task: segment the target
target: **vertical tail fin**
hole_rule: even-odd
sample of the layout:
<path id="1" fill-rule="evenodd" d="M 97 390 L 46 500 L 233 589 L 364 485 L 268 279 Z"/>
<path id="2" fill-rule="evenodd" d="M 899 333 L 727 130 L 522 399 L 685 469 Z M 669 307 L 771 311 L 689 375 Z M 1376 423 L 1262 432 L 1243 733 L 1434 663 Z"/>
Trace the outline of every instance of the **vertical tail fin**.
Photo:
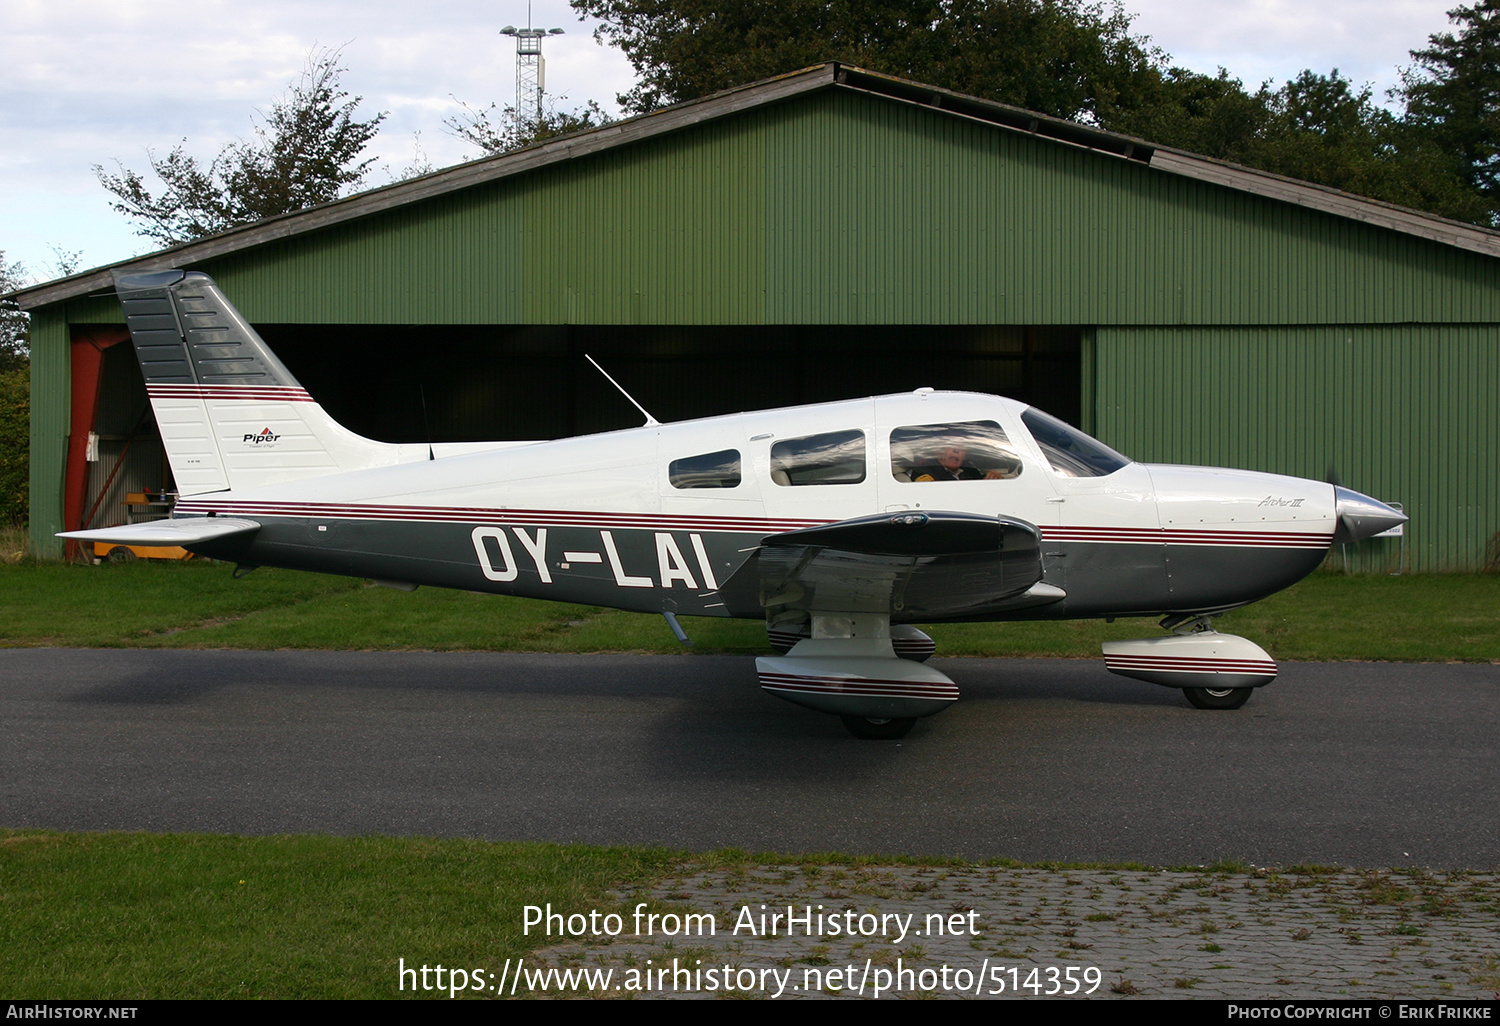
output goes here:
<path id="1" fill-rule="evenodd" d="M 308 394 L 206 274 L 170 270 L 116 275 L 115 282 L 178 489 L 182 495 L 237 489 L 401 462 L 401 446 L 373 441 L 354 434 L 335 422 Z"/>

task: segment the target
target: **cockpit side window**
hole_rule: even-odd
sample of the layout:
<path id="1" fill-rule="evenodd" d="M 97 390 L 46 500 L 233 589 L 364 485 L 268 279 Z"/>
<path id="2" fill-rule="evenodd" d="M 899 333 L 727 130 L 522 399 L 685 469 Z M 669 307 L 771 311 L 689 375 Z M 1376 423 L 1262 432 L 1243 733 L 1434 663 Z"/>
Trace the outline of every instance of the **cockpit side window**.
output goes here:
<path id="1" fill-rule="evenodd" d="M 1020 475 L 1024 466 L 999 424 L 993 421 L 975 421 L 898 427 L 891 434 L 892 473 L 897 481 L 921 483 L 939 481 L 971 481 L 1013 479 Z"/>
<path id="2" fill-rule="evenodd" d="M 1102 443 L 1065 423 L 1034 408 L 1029 408 L 1022 415 L 1022 419 L 1054 471 L 1061 476 L 1076 478 L 1107 476 L 1127 466 L 1131 461 Z"/>
<path id="3" fill-rule="evenodd" d="M 865 436 L 861 430 L 847 430 L 782 440 L 772 445 L 770 466 L 772 479 L 777 485 L 792 486 L 839 484 L 857 484 L 865 481 Z"/>
<path id="4" fill-rule="evenodd" d="M 669 465 L 669 481 L 673 487 L 681 489 L 720 488 L 735 488 L 741 483 L 741 456 L 738 450 L 730 449 L 674 460 Z"/>

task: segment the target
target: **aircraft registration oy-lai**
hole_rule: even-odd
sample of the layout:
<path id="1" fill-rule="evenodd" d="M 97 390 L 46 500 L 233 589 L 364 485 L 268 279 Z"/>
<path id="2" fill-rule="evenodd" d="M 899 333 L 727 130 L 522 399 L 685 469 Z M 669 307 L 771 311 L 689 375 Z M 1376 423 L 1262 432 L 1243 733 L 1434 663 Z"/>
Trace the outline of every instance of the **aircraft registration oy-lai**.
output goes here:
<path id="1" fill-rule="evenodd" d="M 1253 641 L 1213 630 L 1214 616 L 1282 590 L 1316 569 L 1332 545 L 1368 538 L 1405 522 L 1404 514 L 1362 494 L 1324 482 L 1247 471 L 1139 464 L 1036 408 L 998 396 L 933 390 L 669 423 L 550 441 L 397 445 L 363 438 L 337 424 L 295 379 L 206 274 L 174 270 L 118 274 L 116 285 L 180 496 L 169 520 L 66 533 L 64 537 L 123 545 L 174 545 L 246 568 L 273 566 L 364 577 L 402 589 L 425 585 L 655 612 L 685 641 L 679 615 L 765 619 L 771 654 L 756 660 L 761 686 L 776 697 L 840 717 L 856 737 L 895 738 L 958 699 L 956 684 L 926 662 L 935 645 L 916 623 L 1162 616 L 1163 636 L 1104 644 L 1105 665 L 1116 674 L 1175 688 L 1200 709 L 1235 709 L 1278 674 L 1275 662 Z"/>

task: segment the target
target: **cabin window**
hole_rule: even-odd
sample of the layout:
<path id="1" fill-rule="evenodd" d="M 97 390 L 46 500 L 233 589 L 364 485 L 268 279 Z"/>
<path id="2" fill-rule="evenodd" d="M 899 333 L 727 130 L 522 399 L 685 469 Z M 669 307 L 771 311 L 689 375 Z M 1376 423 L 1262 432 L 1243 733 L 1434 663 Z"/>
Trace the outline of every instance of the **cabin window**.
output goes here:
<path id="1" fill-rule="evenodd" d="M 1022 415 L 1022 419 L 1054 471 L 1061 476 L 1075 478 L 1107 476 L 1129 464 L 1129 460 L 1102 443 L 1065 423 L 1035 408 L 1029 408 Z"/>
<path id="2" fill-rule="evenodd" d="M 674 460 L 669 465 L 669 479 L 672 486 L 681 489 L 722 488 L 735 488 L 741 483 L 741 456 L 738 450 L 730 449 Z"/>
<path id="3" fill-rule="evenodd" d="M 1011 479 L 1020 476 L 1023 465 L 1001 427 L 993 420 L 899 427 L 891 432 L 892 473 L 897 481 L 920 483 L 939 481 L 970 481 Z"/>
<path id="4" fill-rule="evenodd" d="M 776 484 L 786 486 L 856 484 L 865 480 L 865 436 L 861 430 L 847 430 L 783 440 L 771 446 L 771 477 Z"/>

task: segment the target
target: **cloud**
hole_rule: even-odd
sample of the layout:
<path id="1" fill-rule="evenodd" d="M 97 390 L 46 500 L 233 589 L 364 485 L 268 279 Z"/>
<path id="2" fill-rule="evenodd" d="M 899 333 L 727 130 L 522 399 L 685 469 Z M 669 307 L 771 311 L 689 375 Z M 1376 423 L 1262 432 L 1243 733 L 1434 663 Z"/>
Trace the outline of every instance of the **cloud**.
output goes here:
<path id="1" fill-rule="evenodd" d="M 1151 36 L 1154 43 L 1172 55 L 1177 64 L 1210 74 L 1222 66 L 1252 89 L 1268 79 L 1276 86 L 1308 68 L 1325 74 L 1336 67 L 1356 83 L 1374 83 L 1379 98 L 1398 82 L 1398 69 L 1409 63 L 1409 51 L 1426 45 L 1429 35 L 1446 30 L 1450 0 L 1320 0 L 1318 5 L 1292 0 L 1131 0 L 1126 8 L 1135 14 L 1134 30 Z"/>
<path id="2" fill-rule="evenodd" d="M 441 128 L 461 100 L 475 106 L 514 102 L 514 43 L 499 34 L 504 12 L 478 0 L 450 0 L 441 5 L 341 0 L 262 0 L 252 5 L 200 0 L 184 15 L 141 0 L 11 0 L 0 54 L 0 187 L 10 199 L 0 245 L 31 266 L 48 264 L 51 244 L 84 251 L 86 265 L 120 260 L 144 248 L 109 204 L 91 169 L 96 164 L 146 168 L 148 148 L 163 153 L 184 140 L 188 152 L 207 159 L 231 142 L 253 136 L 255 111 L 267 109 L 299 74 L 314 46 L 343 47 L 344 88 L 363 98 L 362 115 L 389 112 L 370 154 L 397 170 L 412 159 L 416 134 L 428 158 L 438 167 L 474 155 Z M 574 104 L 593 98 L 612 108 L 614 95 L 629 88 L 633 73 L 621 54 L 601 48 L 562 0 L 535 3 L 536 24 L 566 29 L 546 42 L 549 92 L 566 93 Z"/>

